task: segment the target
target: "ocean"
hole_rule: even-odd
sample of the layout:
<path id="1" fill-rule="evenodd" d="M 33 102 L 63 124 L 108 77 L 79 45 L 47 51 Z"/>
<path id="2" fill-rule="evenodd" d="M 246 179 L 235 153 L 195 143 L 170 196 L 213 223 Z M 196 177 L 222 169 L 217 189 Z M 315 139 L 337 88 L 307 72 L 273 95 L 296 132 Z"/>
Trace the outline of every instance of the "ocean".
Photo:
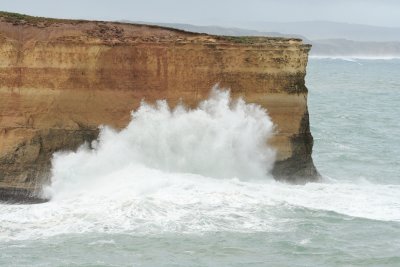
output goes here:
<path id="1" fill-rule="evenodd" d="M 0 266 L 400 266 L 400 112 L 400 59 L 311 58 L 308 65 L 306 81 L 309 89 L 309 107 L 311 130 L 315 140 L 313 155 L 315 165 L 323 177 L 321 182 L 296 185 L 275 182 L 266 171 L 272 168 L 276 153 L 262 141 L 273 135 L 273 125 L 266 111 L 257 106 L 238 101 L 231 102 L 227 91 L 215 89 L 212 97 L 192 111 L 182 107 L 171 111 L 165 102 L 160 101 L 156 106 L 144 105 L 132 114 L 132 123 L 120 133 L 103 126 L 99 141 L 92 144 L 95 150 L 90 150 L 84 146 L 77 151 L 56 153 L 53 160 L 53 184 L 44 191 L 52 200 L 47 203 L 32 205 L 0 205 Z"/>

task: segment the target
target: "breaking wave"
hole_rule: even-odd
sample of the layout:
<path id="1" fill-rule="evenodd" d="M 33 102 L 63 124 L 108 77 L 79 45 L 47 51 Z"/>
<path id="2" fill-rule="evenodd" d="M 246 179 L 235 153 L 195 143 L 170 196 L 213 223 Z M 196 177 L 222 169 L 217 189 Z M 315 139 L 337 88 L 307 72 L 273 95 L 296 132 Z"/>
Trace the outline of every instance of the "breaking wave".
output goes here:
<path id="1" fill-rule="evenodd" d="M 265 110 L 255 104 L 246 104 L 241 98 L 235 101 L 231 100 L 229 91 L 224 91 L 214 88 L 209 99 L 202 101 L 196 109 L 191 110 L 180 104 L 172 110 L 166 101 L 159 101 L 153 106 L 143 102 L 138 110 L 132 113 L 132 120 L 126 128 L 119 132 L 106 126 L 102 126 L 99 139 L 90 145 L 95 149 L 89 149 L 84 145 L 76 152 L 55 153 L 52 164 L 53 168 L 52 186 L 45 191 L 54 199 L 58 199 L 75 194 L 82 193 L 86 195 L 95 194 L 102 190 L 95 186 L 102 184 L 106 190 L 128 188 L 132 193 L 140 187 L 153 186 L 154 172 L 159 172 L 168 176 L 180 173 L 210 177 L 220 179 L 229 179 L 236 178 L 241 180 L 258 179 L 268 179 L 268 172 L 273 166 L 276 151 L 267 146 L 267 140 L 273 133 L 273 124 Z M 157 182 L 169 182 L 165 179 Z"/>
<path id="2" fill-rule="evenodd" d="M 275 152 L 265 142 L 274 134 L 274 126 L 266 111 L 259 106 L 239 100 L 232 101 L 228 91 L 214 89 L 209 99 L 200 103 L 197 109 L 189 109 L 181 104 L 172 110 L 164 100 L 152 105 L 143 103 L 137 111 L 132 112 L 132 120 L 126 128 L 119 132 L 103 125 L 98 141 L 83 146 L 74 152 L 62 152 L 54 155 L 52 185 L 45 190 L 51 201 L 38 205 L 0 205 L 0 240 L 34 239 L 57 235 L 93 232 L 108 233 L 125 233 L 140 235 L 164 232 L 195 233 L 214 231 L 248 232 L 267 231 L 277 231 L 297 224 L 291 224 L 291 213 L 303 213 L 309 210 L 318 210 L 367 219 L 400 221 L 398 210 L 400 186 L 390 185 L 323 183 L 311 183 L 304 186 L 283 184 L 274 181 L 269 174 L 275 160 Z"/>

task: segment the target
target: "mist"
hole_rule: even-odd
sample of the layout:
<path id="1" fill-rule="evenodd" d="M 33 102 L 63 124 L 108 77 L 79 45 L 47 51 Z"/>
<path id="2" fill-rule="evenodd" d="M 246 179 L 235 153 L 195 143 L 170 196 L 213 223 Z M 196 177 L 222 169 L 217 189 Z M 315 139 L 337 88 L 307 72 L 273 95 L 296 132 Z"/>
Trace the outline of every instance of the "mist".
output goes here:
<path id="1" fill-rule="evenodd" d="M 309 0 L 300 1 L 292 0 L 250 0 L 246 1 L 228 0 L 212 1 L 208 0 L 198 1 L 188 1 L 176 0 L 162 1 L 158 0 L 138 1 L 116 0 L 112 1 L 100 0 L 94 0 L 80 1 L 76 0 L 64 1 L 38 0 L 34 1 L 12 0 L 14 1 L 3 1 L 0 5 L 0 10 L 28 14 L 30 15 L 63 18 L 107 20 L 125 20 L 151 22 L 185 23 L 201 25 L 215 25 L 233 27 L 246 27 L 250 24 L 261 22 L 281 22 L 314 21 L 318 20 L 392 27 L 400 27 L 400 16 L 398 16 L 400 8 L 400 1 L 384 0 L 379 1 L 369 0 L 352 0 L 348 1 L 342 0 L 331 1 Z"/>

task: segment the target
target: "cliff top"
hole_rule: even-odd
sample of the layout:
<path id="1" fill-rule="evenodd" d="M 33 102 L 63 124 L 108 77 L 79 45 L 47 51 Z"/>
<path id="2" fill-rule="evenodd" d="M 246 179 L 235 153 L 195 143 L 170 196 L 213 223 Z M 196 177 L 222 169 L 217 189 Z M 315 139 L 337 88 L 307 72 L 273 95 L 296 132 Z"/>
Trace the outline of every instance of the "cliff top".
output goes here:
<path id="1" fill-rule="evenodd" d="M 89 38 L 91 41 L 96 40 L 106 44 L 118 45 L 120 43 L 155 42 L 175 41 L 176 42 L 199 42 L 224 44 L 228 43 L 241 45 L 261 45 L 275 43 L 292 45 L 293 44 L 308 46 L 302 43 L 302 39 L 293 38 L 271 37 L 243 36 L 238 37 L 230 36 L 218 36 L 201 33 L 197 33 L 161 26 L 120 22 L 100 21 L 78 20 L 63 19 L 39 17 L 15 13 L 0 11 L 0 24 L 2 24 L 0 35 L 4 32 L 8 35 L 13 35 L 11 32 L 13 27 L 19 27 L 23 30 L 29 29 L 29 31 L 42 30 L 47 30 L 52 33 L 45 37 L 53 39 L 55 36 L 58 41 L 83 41 L 82 36 Z M 53 33 L 56 31 L 64 31 L 61 37 Z"/>

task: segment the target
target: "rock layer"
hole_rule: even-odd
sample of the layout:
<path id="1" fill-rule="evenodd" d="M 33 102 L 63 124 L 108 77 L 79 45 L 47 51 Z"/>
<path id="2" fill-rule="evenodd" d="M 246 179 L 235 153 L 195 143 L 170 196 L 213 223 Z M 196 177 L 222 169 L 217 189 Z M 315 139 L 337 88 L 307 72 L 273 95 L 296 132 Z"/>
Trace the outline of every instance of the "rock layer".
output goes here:
<path id="1" fill-rule="evenodd" d="M 255 37 L 225 37 L 199 34 L 152 26 L 104 22 L 59 20 L 29 17 L 1 12 L 0 20 L 0 195 L 10 195 L 10 191 L 21 192 L 33 192 L 49 180 L 51 154 L 60 150 L 76 149 L 82 143 L 96 138 L 99 125 L 104 124 L 120 129 L 127 125 L 132 110 L 138 107 L 142 98 L 151 103 L 158 99 L 167 99 L 172 106 L 181 101 L 192 108 L 201 100 L 207 98 L 211 87 L 217 83 L 222 87 L 230 87 L 233 98 L 242 97 L 248 102 L 256 103 L 266 108 L 276 126 L 276 135 L 270 142 L 277 150 L 277 160 L 273 173 L 277 179 L 300 182 L 318 179 L 318 174 L 314 167 L 311 156 L 313 140 L 310 132 L 307 105 L 307 90 L 305 83 L 306 66 L 310 47 L 298 39 Z"/>

